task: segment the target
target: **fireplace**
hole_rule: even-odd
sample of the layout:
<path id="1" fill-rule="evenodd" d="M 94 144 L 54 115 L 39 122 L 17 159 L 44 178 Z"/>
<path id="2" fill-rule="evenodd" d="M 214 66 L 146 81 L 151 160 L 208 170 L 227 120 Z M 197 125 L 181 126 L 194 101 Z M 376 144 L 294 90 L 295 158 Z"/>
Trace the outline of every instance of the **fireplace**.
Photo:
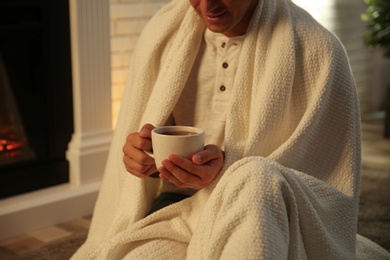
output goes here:
<path id="1" fill-rule="evenodd" d="M 73 131 L 72 81 L 71 74 L 69 15 L 68 0 L 1 0 L 0 5 L 0 199 L 68 182 L 69 178 L 69 164 L 65 157 L 65 153 Z"/>

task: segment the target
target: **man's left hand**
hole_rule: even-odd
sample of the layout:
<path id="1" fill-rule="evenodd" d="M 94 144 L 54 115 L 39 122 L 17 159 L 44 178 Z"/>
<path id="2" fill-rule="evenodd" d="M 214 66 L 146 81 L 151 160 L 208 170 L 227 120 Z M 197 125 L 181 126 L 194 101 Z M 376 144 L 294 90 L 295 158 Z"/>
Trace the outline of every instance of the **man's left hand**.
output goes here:
<path id="1" fill-rule="evenodd" d="M 201 189 L 209 185 L 217 176 L 222 168 L 224 160 L 224 155 L 222 150 L 217 145 L 206 145 L 204 150 L 193 155 L 191 159 L 187 159 L 175 154 L 170 155 L 167 159 L 163 160 L 162 165 L 158 170 L 160 173 L 160 178 L 174 184 L 178 187 L 185 188 Z"/>

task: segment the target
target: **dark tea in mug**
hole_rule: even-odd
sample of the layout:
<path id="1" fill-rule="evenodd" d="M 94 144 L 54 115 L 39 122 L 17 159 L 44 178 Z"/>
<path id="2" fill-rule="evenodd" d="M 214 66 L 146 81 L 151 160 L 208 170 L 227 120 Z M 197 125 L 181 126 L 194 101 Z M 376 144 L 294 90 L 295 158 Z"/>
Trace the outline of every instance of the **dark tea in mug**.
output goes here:
<path id="1" fill-rule="evenodd" d="M 159 134 L 168 135 L 176 136 L 189 135 L 193 135 L 198 133 L 187 131 L 165 131 L 167 132 L 163 132 Z"/>

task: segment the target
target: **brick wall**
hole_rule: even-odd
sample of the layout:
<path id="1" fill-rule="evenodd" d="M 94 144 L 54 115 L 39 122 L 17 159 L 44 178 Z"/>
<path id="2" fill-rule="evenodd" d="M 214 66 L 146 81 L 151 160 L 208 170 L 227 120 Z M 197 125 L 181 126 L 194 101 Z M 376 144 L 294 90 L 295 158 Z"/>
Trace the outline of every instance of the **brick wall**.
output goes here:
<path id="1" fill-rule="evenodd" d="M 113 110 L 113 126 L 115 127 L 125 80 L 127 76 L 128 67 L 131 60 L 132 53 L 137 40 L 140 33 L 152 15 L 170 0 L 110 0 L 111 32 L 111 44 L 112 88 Z"/>

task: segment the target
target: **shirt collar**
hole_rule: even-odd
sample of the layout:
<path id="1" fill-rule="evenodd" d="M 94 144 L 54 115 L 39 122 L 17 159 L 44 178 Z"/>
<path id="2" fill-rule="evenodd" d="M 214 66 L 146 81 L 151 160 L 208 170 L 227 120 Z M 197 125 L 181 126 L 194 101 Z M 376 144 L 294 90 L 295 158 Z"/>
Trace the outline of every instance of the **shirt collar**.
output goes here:
<path id="1" fill-rule="evenodd" d="M 220 47 L 224 44 L 224 46 L 229 47 L 233 45 L 241 45 L 244 40 L 246 35 L 239 36 L 235 37 L 228 37 L 220 33 L 215 33 L 208 29 L 207 28 L 204 35 L 205 41 L 209 44 L 211 44 L 219 48 Z"/>

